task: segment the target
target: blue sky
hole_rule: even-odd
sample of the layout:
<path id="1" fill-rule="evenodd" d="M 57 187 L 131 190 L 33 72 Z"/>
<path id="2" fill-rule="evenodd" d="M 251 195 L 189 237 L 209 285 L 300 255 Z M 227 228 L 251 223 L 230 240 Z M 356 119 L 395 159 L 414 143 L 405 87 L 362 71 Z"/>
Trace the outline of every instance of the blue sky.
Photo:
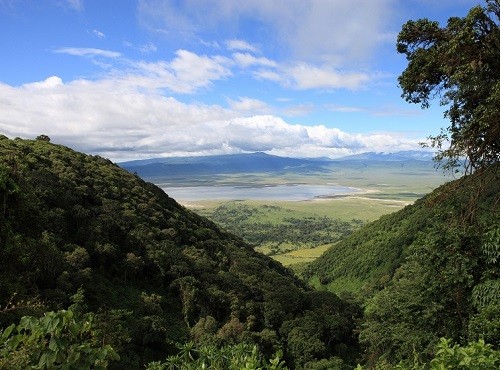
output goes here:
<path id="1" fill-rule="evenodd" d="M 465 16 L 470 8 L 484 2 L 472 0 L 137 0 L 0 0 L 0 133 L 10 137 L 33 138 L 42 133 L 50 136 L 53 141 L 87 153 L 103 155 L 115 161 L 177 155 L 202 155 L 264 151 L 271 154 L 300 157 L 336 157 L 366 151 L 394 151 L 418 148 L 418 143 L 447 125 L 438 102 L 426 111 L 403 101 L 396 79 L 406 66 L 406 59 L 395 51 L 396 37 L 403 24 L 410 19 L 428 18 L 445 24 L 450 16 Z"/>

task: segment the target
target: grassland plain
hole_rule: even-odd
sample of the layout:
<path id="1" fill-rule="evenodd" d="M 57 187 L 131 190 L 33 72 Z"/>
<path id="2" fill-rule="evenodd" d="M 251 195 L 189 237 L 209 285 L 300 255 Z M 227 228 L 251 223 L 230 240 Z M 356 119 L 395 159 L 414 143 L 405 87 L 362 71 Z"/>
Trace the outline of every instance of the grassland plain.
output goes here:
<path id="1" fill-rule="evenodd" d="M 178 200 L 185 206 L 210 219 L 254 245 L 256 249 L 299 272 L 305 264 L 312 261 L 337 242 L 366 223 L 377 219 L 381 216 L 398 210 L 418 199 L 452 178 L 434 167 L 432 163 L 427 161 L 397 162 L 372 162 L 368 164 L 359 160 L 335 165 L 323 172 L 307 173 L 270 173 L 199 176 L 195 179 L 188 177 L 148 179 L 164 188 L 171 186 L 242 186 L 256 187 L 289 184 L 330 185 L 346 186 L 358 189 L 357 193 L 328 196 L 299 201 L 275 200 L 246 200 L 243 195 L 239 200 L 216 200 L 212 199 L 192 200 Z"/>

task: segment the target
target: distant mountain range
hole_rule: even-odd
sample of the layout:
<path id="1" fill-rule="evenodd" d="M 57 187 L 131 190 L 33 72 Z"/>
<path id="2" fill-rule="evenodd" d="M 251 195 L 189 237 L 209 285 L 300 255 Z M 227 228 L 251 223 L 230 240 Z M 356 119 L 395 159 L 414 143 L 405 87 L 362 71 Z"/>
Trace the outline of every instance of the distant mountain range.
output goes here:
<path id="1" fill-rule="evenodd" d="M 120 166 L 130 172 L 135 173 L 143 177 L 171 176 L 180 175 L 198 175 L 269 172 L 275 173 L 284 172 L 305 173 L 326 171 L 336 164 L 341 165 L 347 162 L 365 163 L 369 162 L 414 161 L 431 161 L 433 154 L 428 152 L 420 151 L 402 151 L 394 153 L 370 152 L 348 156 L 336 159 L 322 158 L 298 158 L 282 157 L 266 154 L 261 152 L 251 153 L 208 156 L 186 157 L 170 157 L 131 161 L 119 163 Z"/>
<path id="2" fill-rule="evenodd" d="M 424 151 L 420 151 L 414 150 L 412 151 L 401 151 L 393 153 L 375 152 L 369 152 L 353 155 L 347 156 L 340 158 L 334 160 L 334 161 L 357 160 L 363 160 L 386 161 L 406 161 L 410 160 L 427 161 L 431 161 L 434 155 L 432 152 Z"/>

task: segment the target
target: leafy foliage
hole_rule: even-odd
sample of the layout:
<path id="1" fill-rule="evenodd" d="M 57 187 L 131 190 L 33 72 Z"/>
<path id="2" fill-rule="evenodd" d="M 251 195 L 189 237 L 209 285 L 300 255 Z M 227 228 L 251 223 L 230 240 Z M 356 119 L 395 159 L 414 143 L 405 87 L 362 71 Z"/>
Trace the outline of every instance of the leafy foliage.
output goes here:
<path id="1" fill-rule="evenodd" d="M 499 223 L 498 213 L 491 211 L 491 204 L 498 204 L 499 184 L 498 171 L 493 167 L 483 174 L 465 178 L 445 186 L 442 191 L 452 186 L 456 193 L 448 195 L 442 203 L 434 205 L 429 227 L 420 230 L 414 241 L 408 248 L 408 256 L 389 283 L 367 303 L 366 319 L 359 339 L 367 345 L 372 356 L 384 358 L 393 363 L 413 357 L 415 350 L 424 362 L 430 355 L 434 345 L 441 336 L 456 341 L 486 339 L 492 343 L 499 343 L 498 311 L 492 308 L 498 306 L 498 261 L 491 259 L 491 240 Z M 483 193 L 479 200 L 480 211 L 475 214 L 474 223 L 466 222 L 460 213 L 468 208 L 465 200 L 483 176 L 492 176 L 495 180 L 490 181 L 491 187 L 488 192 Z M 485 235 L 484 230 L 493 230 Z"/>
<path id="2" fill-rule="evenodd" d="M 493 349 L 491 345 L 485 344 L 484 340 L 480 340 L 476 342 L 470 343 L 466 346 L 462 347 L 456 344 L 452 345 L 451 341 L 443 338 L 442 338 L 437 346 L 435 356 L 430 363 L 432 370 L 450 369 L 485 370 L 492 370 L 500 368 L 500 351 Z"/>
<path id="3" fill-rule="evenodd" d="M 402 360 L 415 358 L 416 352 L 421 361 L 427 361 L 432 354 L 435 343 L 442 337 L 461 343 L 466 340 L 474 341 L 483 338 L 493 345 L 498 345 L 500 339 L 499 292 L 498 226 L 500 222 L 498 210 L 500 189 L 498 166 L 491 166 L 482 171 L 447 184 L 437 189 L 412 205 L 391 215 L 384 216 L 336 244 L 306 269 L 305 276 L 312 282 L 323 288 L 333 289 L 340 294 L 353 293 L 365 305 L 365 315 L 360 334 L 360 341 L 366 348 L 366 360 L 370 364 L 384 360 L 395 365 Z M 475 207 L 470 208 L 469 199 L 475 197 Z"/>
<path id="4" fill-rule="evenodd" d="M 262 355 L 257 346 L 243 343 L 218 347 L 214 345 L 203 345 L 197 348 L 193 342 L 189 342 L 178 346 L 179 353 L 169 357 L 163 362 L 155 362 L 148 364 L 147 370 L 192 370 L 205 369 L 250 370 L 286 370 L 287 368 L 281 358 L 281 353 L 277 352 L 273 358 L 268 361 L 263 360 Z"/>
<path id="5" fill-rule="evenodd" d="M 56 312 L 48 312 L 38 319 L 32 316 L 23 316 L 18 324 L 12 324 L 0 333 L 0 368 L 22 369 L 20 368 L 41 369 L 106 369 L 109 361 L 118 360 L 119 356 L 109 344 L 103 345 L 102 341 L 95 329 L 92 315 L 86 315 L 80 318 L 74 316 L 73 311 L 60 311 Z"/>
<path id="6" fill-rule="evenodd" d="M 453 168 L 458 166 L 462 158 L 466 159 L 465 166 L 467 172 L 499 162 L 500 152 L 500 134 L 498 118 L 500 114 L 500 23 L 500 3 L 496 0 L 486 0 L 487 6 L 483 8 L 479 6 L 473 7 L 465 18 L 451 17 L 445 27 L 441 28 L 437 22 L 424 19 L 409 21 L 404 25 L 398 37 L 397 52 L 405 54 L 409 62 L 408 66 L 398 79 L 403 92 L 403 96 L 408 102 L 421 104 L 422 108 L 427 108 L 431 99 L 439 95 L 441 104 L 448 106 L 445 115 L 450 121 L 450 126 L 442 131 L 439 135 L 430 137 L 431 145 L 439 149 L 437 160 L 445 160 L 445 167 Z M 446 140 L 450 145 L 446 147 Z"/>
<path id="7" fill-rule="evenodd" d="M 453 343 L 450 339 L 440 338 L 433 351 L 433 358 L 428 362 L 416 361 L 412 364 L 401 362 L 396 365 L 391 365 L 384 361 L 380 361 L 375 367 L 376 369 L 393 370 L 423 370 L 427 369 L 432 370 L 460 369 L 467 370 L 492 370 L 500 368 L 500 351 L 493 349 L 491 345 L 487 344 L 481 339 L 463 346 Z M 363 370 L 362 366 L 358 365 L 355 370 Z"/>

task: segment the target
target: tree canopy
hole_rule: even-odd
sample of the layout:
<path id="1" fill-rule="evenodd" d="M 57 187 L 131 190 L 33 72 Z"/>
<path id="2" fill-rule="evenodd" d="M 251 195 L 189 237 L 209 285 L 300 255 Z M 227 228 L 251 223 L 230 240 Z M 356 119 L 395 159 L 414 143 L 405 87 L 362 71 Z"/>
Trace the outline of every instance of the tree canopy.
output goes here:
<path id="1" fill-rule="evenodd" d="M 500 153 L 500 0 L 486 0 L 486 7 L 477 6 L 471 9 L 465 18 L 453 17 L 448 20 L 446 27 L 440 27 L 439 22 L 422 19 L 405 23 L 397 39 L 397 51 L 405 55 L 409 63 L 398 80 L 403 91 L 402 96 L 407 102 L 421 104 L 422 108 L 428 108 L 432 99 L 439 97 L 441 105 L 446 106 L 445 115 L 451 124 L 438 135 L 429 137 L 431 146 L 438 149 L 436 160 L 444 162 L 444 168 L 456 168 L 463 165 L 467 174 L 499 161 Z"/>

